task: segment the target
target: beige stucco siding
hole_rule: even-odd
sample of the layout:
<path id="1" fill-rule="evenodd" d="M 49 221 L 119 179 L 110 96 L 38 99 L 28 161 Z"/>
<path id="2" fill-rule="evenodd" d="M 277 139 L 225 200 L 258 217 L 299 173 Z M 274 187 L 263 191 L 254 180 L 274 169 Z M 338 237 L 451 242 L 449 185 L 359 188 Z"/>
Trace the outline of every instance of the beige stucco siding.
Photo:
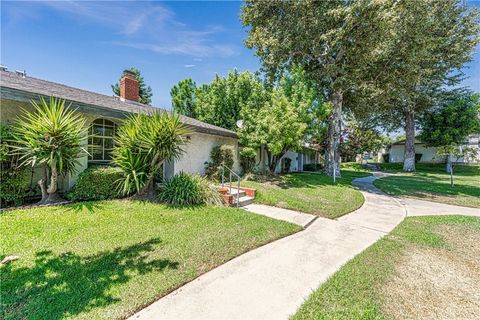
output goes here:
<path id="1" fill-rule="evenodd" d="M 204 174 L 205 170 L 205 162 L 211 161 L 210 154 L 214 146 L 229 145 L 234 149 L 234 161 L 233 170 L 239 174 L 240 170 L 238 144 L 238 140 L 234 138 L 195 132 L 189 135 L 190 139 L 189 143 L 184 146 L 184 154 L 174 163 L 174 172 L 177 173 L 182 172 Z"/>

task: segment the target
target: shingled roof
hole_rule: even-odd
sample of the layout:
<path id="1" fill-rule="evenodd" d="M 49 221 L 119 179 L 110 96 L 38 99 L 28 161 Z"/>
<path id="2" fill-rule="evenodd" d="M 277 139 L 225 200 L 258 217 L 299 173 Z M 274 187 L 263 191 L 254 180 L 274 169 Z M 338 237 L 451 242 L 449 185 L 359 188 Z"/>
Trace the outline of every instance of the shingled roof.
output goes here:
<path id="1" fill-rule="evenodd" d="M 69 86 L 28 76 L 24 77 L 13 72 L 4 71 L 0 71 L 0 85 L 2 89 L 7 88 L 11 89 L 32 95 L 51 96 L 61 98 L 73 103 L 81 104 L 118 111 L 122 113 L 150 113 L 161 110 L 166 111 L 164 109 L 146 105 L 132 101 L 123 101 L 118 97 L 105 95 Z M 186 116 L 181 116 L 181 122 L 196 131 L 206 133 L 230 137 L 237 137 L 236 133 L 230 130 L 209 124 L 203 122 Z"/>

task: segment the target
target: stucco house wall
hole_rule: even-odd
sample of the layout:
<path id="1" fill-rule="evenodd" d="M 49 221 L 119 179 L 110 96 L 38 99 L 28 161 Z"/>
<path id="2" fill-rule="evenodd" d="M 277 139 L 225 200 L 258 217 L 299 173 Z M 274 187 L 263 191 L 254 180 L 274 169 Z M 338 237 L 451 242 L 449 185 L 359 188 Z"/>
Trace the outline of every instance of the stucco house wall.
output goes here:
<path id="1" fill-rule="evenodd" d="M 233 149 L 234 161 L 233 170 L 238 173 L 240 172 L 239 154 L 238 147 L 238 141 L 236 138 L 219 136 L 195 132 L 188 135 L 190 142 L 184 146 L 185 153 L 175 162 L 173 166 L 175 174 L 181 172 L 205 174 L 205 162 L 211 161 L 210 154 L 214 147 L 224 145 L 230 145 Z"/>
<path id="2" fill-rule="evenodd" d="M 443 163 L 445 158 L 440 157 L 436 152 L 436 148 L 432 147 L 427 147 L 423 144 L 415 144 L 415 153 L 422 154 L 422 158 L 420 160 L 421 163 Z M 389 151 L 390 157 L 390 162 L 395 163 L 404 162 L 404 152 L 405 144 L 396 144 L 391 146 Z"/>
<path id="3" fill-rule="evenodd" d="M 299 172 L 303 171 L 303 165 L 312 163 L 319 162 L 315 153 L 309 154 L 305 154 L 288 150 L 277 163 L 275 173 L 282 173 L 282 167 L 283 159 L 287 158 L 291 158 L 290 172 Z M 262 170 L 263 166 L 268 167 L 267 160 L 267 155 L 265 150 L 263 150 L 263 154 L 264 164 L 262 164 L 261 155 L 260 149 L 256 154 L 255 164 L 257 165 L 258 169 Z"/>

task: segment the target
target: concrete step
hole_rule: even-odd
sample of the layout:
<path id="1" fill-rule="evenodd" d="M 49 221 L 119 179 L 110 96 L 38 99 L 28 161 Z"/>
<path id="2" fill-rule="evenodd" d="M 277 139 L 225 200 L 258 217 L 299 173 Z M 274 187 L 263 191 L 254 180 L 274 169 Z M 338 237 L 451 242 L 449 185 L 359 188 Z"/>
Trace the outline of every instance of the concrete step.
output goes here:
<path id="1" fill-rule="evenodd" d="M 254 202 L 254 198 L 253 197 L 245 196 L 241 196 L 239 200 L 239 207 L 242 207 L 250 204 Z M 236 200 L 234 203 L 234 206 L 236 206 Z"/>

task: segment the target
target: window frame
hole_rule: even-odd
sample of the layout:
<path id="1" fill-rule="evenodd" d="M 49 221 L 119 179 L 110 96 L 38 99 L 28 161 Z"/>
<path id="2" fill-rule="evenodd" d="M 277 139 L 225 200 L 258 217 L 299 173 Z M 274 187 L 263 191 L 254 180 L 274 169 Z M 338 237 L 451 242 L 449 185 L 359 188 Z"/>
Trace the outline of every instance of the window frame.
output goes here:
<path id="1" fill-rule="evenodd" d="M 106 159 L 107 152 L 110 151 L 110 155 L 114 148 L 114 144 L 116 133 L 118 126 L 115 122 L 109 119 L 105 118 L 97 118 L 90 123 L 89 131 L 88 146 L 89 151 L 88 160 L 89 163 L 98 164 L 106 164 L 112 161 L 111 156 L 110 159 Z M 101 159 L 94 159 L 94 146 L 99 146 L 93 144 L 94 138 L 102 140 L 101 148 L 101 152 L 102 156 Z M 112 148 L 105 149 L 105 140 L 112 140 Z M 104 134 L 100 135 L 94 133 L 94 127 L 100 127 Z M 112 135 L 105 135 L 106 128 L 112 129 Z"/>

